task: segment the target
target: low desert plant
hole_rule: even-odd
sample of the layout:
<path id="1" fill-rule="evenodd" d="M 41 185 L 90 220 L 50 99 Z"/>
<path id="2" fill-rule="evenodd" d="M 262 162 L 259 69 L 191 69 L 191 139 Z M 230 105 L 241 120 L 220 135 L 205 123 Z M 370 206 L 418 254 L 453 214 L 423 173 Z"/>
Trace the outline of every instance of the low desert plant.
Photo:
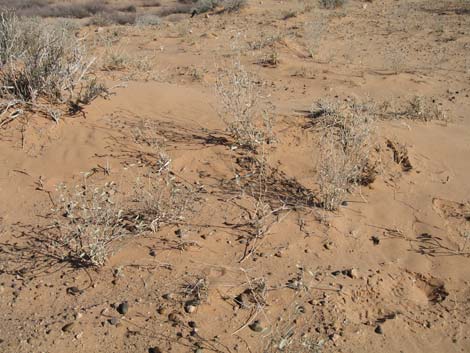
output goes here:
<path id="1" fill-rule="evenodd" d="M 269 113 L 262 109 L 260 89 L 250 73 L 246 71 L 238 59 L 232 65 L 229 70 L 222 70 L 219 75 L 216 82 L 216 91 L 222 109 L 219 115 L 226 125 L 229 132 L 235 141 L 239 146 L 246 147 L 253 150 L 258 146 L 268 141 L 272 138 L 272 119 Z"/>
<path id="2" fill-rule="evenodd" d="M 95 60 L 87 55 L 85 46 L 75 36 L 67 22 L 59 22 L 55 24 L 44 23 L 37 19 L 18 18 L 12 11 L 0 12 L 0 98 L 6 100 L 17 100 L 34 105 L 40 100 L 51 104 L 66 103 L 76 99 L 77 95 L 90 80 L 97 80 L 90 73 L 90 68 Z"/>
<path id="3" fill-rule="evenodd" d="M 124 213 L 122 204 L 116 200 L 117 196 L 117 188 L 115 183 L 108 183 L 101 187 L 95 187 L 84 185 L 80 185 L 71 190 L 62 184 L 59 188 L 59 199 L 54 212 L 56 216 L 56 231 L 50 243 L 50 251 L 54 252 L 56 256 L 77 266 L 103 266 L 112 250 L 112 243 L 128 234 L 124 219 Z"/>
<path id="4" fill-rule="evenodd" d="M 319 3 L 320 7 L 328 9 L 334 9 L 342 6 L 345 4 L 346 0 L 319 0 Z"/>
<path id="5" fill-rule="evenodd" d="M 314 20 L 309 22 L 305 23 L 304 28 L 304 39 L 305 45 L 309 54 L 312 59 L 319 53 L 320 48 L 320 44 L 325 31 L 326 31 L 328 25 L 326 19 L 322 17 L 321 18 L 317 16 Z"/>
<path id="6" fill-rule="evenodd" d="M 381 118 L 386 119 L 407 119 L 425 122 L 432 121 L 448 121 L 448 118 L 445 112 L 440 106 L 437 101 L 431 98 L 423 96 L 414 96 L 403 102 L 396 103 L 398 102 L 388 101 L 384 102 L 375 113 Z"/>
<path id="7" fill-rule="evenodd" d="M 346 194 L 355 186 L 371 183 L 375 179 L 376 169 L 372 162 L 372 153 L 374 149 L 374 137 L 375 125 L 373 117 L 364 106 L 353 103 L 344 105 L 317 103 L 317 125 L 321 134 L 320 143 L 320 154 L 317 169 L 317 174 L 319 190 L 319 200 L 325 210 L 335 210 L 344 200 Z"/>
<path id="8" fill-rule="evenodd" d="M 146 14 L 137 17 L 135 23 L 138 26 L 157 26 L 161 24 L 161 19 L 159 16 L 151 14 Z"/>
<path id="9" fill-rule="evenodd" d="M 148 231 L 156 231 L 166 224 L 178 224 L 184 221 L 186 213 L 190 212 L 196 200 L 196 193 L 191 187 L 177 181 L 170 171 L 171 160 L 165 153 L 161 152 L 156 157 L 155 164 L 146 169 L 134 178 L 123 178 L 119 185 L 113 182 L 106 183 L 100 186 L 91 185 L 87 182 L 70 189 L 63 185 L 58 188 L 59 196 L 53 211 L 55 222 L 50 229 L 50 235 L 43 245 L 48 253 L 61 261 L 70 263 L 78 267 L 99 267 L 104 265 L 109 257 L 116 249 L 116 242 L 126 236 L 137 236 Z"/>

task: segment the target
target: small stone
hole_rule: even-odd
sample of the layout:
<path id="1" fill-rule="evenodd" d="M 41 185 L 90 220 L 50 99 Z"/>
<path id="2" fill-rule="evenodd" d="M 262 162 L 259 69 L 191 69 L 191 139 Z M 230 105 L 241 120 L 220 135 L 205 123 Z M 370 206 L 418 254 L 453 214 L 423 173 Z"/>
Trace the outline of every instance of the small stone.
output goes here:
<path id="1" fill-rule="evenodd" d="M 348 201 L 342 201 L 341 204 L 341 206 L 345 206 L 344 207 L 348 206 Z"/>
<path id="2" fill-rule="evenodd" d="M 74 327 L 74 323 L 72 322 L 73 323 L 69 323 L 63 326 L 62 329 L 63 332 L 68 332 L 72 331 L 73 327 Z"/>
<path id="3" fill-rule="evenodd" d="M 148 349 L 148 353 L 162 353 L 162 352 L 159 347 L 151 347 Z"/>
<path id="4" fill-rule="evenodd" d="M 354 268 L 350 270 L 350 277 L 354 279 L 360 278 L 359 277 L 359 271 L 356 269 Z"/>
<path id="5" fill-rule="evenodd" d="M 195 328 L 191 330 L 190 335 L 192 336 L 196 336 L 198 332 L 198 330 L 199 329 Z"/>
<path id="6" fill-rule="evenodd" d="M 109 324 L 114 325 L 112 326 L 116 326 L 119 322 L 119 320 L 117 318 L 113 317 L 108 320 Z"/>
<path id="7" fill-rule="evenodd" d="M 188 326 L 192 328 L 196 328 L 197 326 L 197 325 L 195 321 L 189 321 L 188 324 Z"/>
<path id="8" fill-rule="evenodd" d="M 73 286 L 66 289 L 67 294 L 72 295 L 78 295 L 83 293 L 83 291 L 78 288 L 79 287 Z"/>
<path id="9" fill-rule="evenodd" d="M 249 327 L 252 331 L 257 332 L 262 332 L 263 330 L 263 328 L 260 323 L 259 320 L 255 320 L 254 322 L 249 325 Z"/>
<path id="10" fill-rule="evenodd" d="M 181 238 L 183 236 L 183 232 L 179 227 L 176 231 L 175 229 L 175 234 L 176 236 Z"/>
<path id="11" fill-rule="evenodd" d="M 155 249 L 151 249 L 153 250 L 150 250 L 149 255 L 153 257 L 156 257 L 157 255 L 157 253 Z"/>
<path id="12" fill-rule="evenodd" d="M 168 311 L 169 310 L 165 307 L 162 306 L 157 309 L 158 314 L 163 315 L 165 315 Z"/>
<path id="13" fill-rule="evenodd" d="M 168 320 L 173 323 L 178 324 L 182 322 L 181 316 L 176 312 L 173 312 L 168 315 Z"/>
<path id="14" fill-rule="evenodd" d="M 374 331 L 375 331 L 375 333 L 379 334 L 383 334 L 383 330 L 381 325 L 377 325 Z"/>
<path id="15" fill-rule="evenodd" d="M 128 311 L 129 306 L 127 301 L 125 301 L 118 305 L 117 310 L 121 315 L 125 315 Z"/>
<path id="16" fill-rule="evenodd" d="M 192 313 L 196 310 L 196 306 L 192 305 L 185 305 L 185 311 L 188 313 Z"/>
<path id="17" fill-rule="evenodd" d="M 340 337 L 341 336 L 335 333 L 330 335 L 329 334 L 329 338 L 333 343 L 334 341 L 334 343 L 338 341 Z"/>
<path id="18" fill-rule="evenodd" d="M 371 239 L 374 245 L 379 245 L 380 241 L 379 237 L 377 236 L 372 236 Z"/>
<path id="19" fill-rule="evenodd" d="M 334 243 L 330 241 L 326 243 L 325 242 L 324 247 L 325 249 L 329 250 L 333 249 L 334 245 Z"/>
<path id="20" fill-rule="evenodd" d="M 173 294 L 171 293 L 167 293 L 163 295 L 162 298 L 166 300 L 171 300 L 173 298 Z"/>

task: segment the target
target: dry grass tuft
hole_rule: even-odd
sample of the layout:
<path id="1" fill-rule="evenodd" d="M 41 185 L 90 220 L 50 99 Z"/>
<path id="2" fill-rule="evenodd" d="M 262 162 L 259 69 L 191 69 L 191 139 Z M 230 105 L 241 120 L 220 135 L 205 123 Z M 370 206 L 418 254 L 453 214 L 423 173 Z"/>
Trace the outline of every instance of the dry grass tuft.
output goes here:
<path id="1" fill-rule="evenodd" d="M 317 174 L 319 189 L 319 200 L 325 210 L 336 210 L 344 200 L 346 195 L 354 186 L 368 184 L 375 180 L 376 168 L 372 161 L 372 153 L 374 149 L 375 123 L 372 115 L 368 113 L 368 108 L 353 102 L 343 105 L 321 102 L 317 104 L 316 117 L 317 121 L 316 125 L 321 133 L 320 144 L 320 155 L 317 170 Z"/>
<path id="2" fill-rule="evenodd" d="M 263 143 L 272 141 L 272 118 L 270 114 L 262 108 L 261 100 L 262 98 L 259 86 L 253 79 L 251 74 L 245 69 L 239 61 L 235 61 L 229 69 L 220 71 L 216 84 L 216 91 L 217 95 L 220 100 L 221 109 L 220 116 L 226 125 L 229 132 L 238 146 L 254 150 Z"/>
<path id="3" fill-rule="evenodd" d="M 128 233 L 124 220 L 123 205 L 117 200 L 118 192 L 116 183 L 108 183 L 100 187 L 94 187 L 86 185 L 77 186 L 71 190 L 63 185 L 59 186 L 59 197 L 57 207 L 53 210 L 56 216 L 56 231 L 50 241 L 49 246 L 56 256 L 61 257 L 62 261 L 72 262 L 76 266 L 103 266 L 111 250 L 111 244 Z"/>
<path id="4" fill-rule="evenodd" d="M 23 18 L 19 19 L 13 11 L 0 12 L 0 99 L 7 101 L 24 102 L 29 108 L 45 104 L 66 104 L 70 102 L 81 103 L 85 101 L 89 102 L 92 97 L 96 97 L 96 78 L 90 73 L 90 69 L 95 59 L 88 56 L 85 47 L 82 42 L 75 37 L 72 27 L 66 22 L 58 22 L 54 24 L 44 23 L 37 19 Z M 93 89 L 95 92 L 84 92 L 88 88 Z M 88 99 L 82 100 L 81 95 Z"/>

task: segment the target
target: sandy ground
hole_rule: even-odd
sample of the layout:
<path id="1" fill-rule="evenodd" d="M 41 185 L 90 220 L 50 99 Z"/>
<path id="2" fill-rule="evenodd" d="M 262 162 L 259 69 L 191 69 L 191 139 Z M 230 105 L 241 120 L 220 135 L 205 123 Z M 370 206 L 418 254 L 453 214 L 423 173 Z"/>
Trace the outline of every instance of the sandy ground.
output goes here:
<path id="1" fill-rule="evenodd" d="M 23 126 L 13 124 L 0 130 L 0 351 L 5 352 L 398 352 L 470 352 L 470 198 L 470 9 L 465 1 L 375 0 L 370 2 L 350 1 L 342 9 L 304 11 L 297 1 L 252 1 L 239 13 L 190 16 L 174 15 L 157 27 L 126 27 L 84 28 L 82 34 L 103 53 L 108 45 L 127 56 L 129 64 L 121 69 L 99 73 L 114 87 L 108 100 L 100 98 L 85 108 L 85 115 L 62 119 L 57 125 L 38 117 Z M 254 243 L 247 227 L 255 202 L 237 186 L 235 175 L 250 178 L 239 162 L 245 153 L 209 136 L 223 136 L 224 124 L 219 117 L 214 84 L 218 71 L 238 53 L 247 70 L 256 77 L 276 119 L 277 143 L 269 147 L 268 164 L 280 172 L 269 178 L 273 206 L 286 195 L 299 195 L 299 186 L 314 191 L 318 144 L 303 112 L 319 99 L 393 101 L 398 105 L 417 94 L 433 99 L 449 118 L 449 122 L 422 122 L 409 119 L 381 120 L 377 125 L 382 159 L 381 172 L 371 185 L 356 189 L 338 211 L 328 213 L 312 205 L 286 206 L 276 214 L 267 232 Z M 84 181 L 95 186 L 106 181 L 129 182 L 151 157 L 149 139 L 154 137 L 171 158 L 174 175 L 200 190 L 194 210 L 180 223 L 120 241 L 106 265 L 98 270 L 77 268 L 38 252 L 36 226 L 47 225 L 59 182 L 74 186 Z M 395 163 L 387 139 L 406 145 L 412 169 L 408 172 Z M 274 53 L 278 61 L 275 65 L 259 65 L 260 60 Z M 127 300 L 128 310 L 120 314 L 116 307 Z M 309 57 L 307 47 L 316 48 L 314 58 Z M 189 301 L 197 296 L 198 302 L 188 309 Z M 289 11 L 297 14 L 284 20 Z"/>

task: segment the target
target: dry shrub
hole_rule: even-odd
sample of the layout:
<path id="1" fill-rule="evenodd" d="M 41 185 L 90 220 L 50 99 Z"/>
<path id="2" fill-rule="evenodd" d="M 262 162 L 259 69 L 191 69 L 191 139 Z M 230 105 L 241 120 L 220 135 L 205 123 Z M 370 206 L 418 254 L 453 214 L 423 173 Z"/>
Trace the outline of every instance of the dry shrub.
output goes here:
<path id="1" fill-rule="evenodd" d="M 320 145 L 320 155 L 317 170 L 317 174 L 319 189 L 319 199 L 323 207 L 327 210 L 335 210 L 344 200 L 346 194 L 355 186 L 371 183 L 375 179 L 376 170 L 372 156 L 374 148 L 375 123 L 372 115 L 368 113 L 367 107 L 354 103 L 339 105 L 322 103 L 318 104 L 317 126 L 321 132 Z"/>
<path id="2" fill-rule="evenodd" d="M 66 261 L 78 267 L 96 267 L 103 266 L 109 257 L 116 249 L 117 241 L 126 236 L 137 236 L 149 231 L 156 231 L 165 225 L 183 223 L 186 214 L 190 212 L 196 200 L 196 192 L 188 185 L 177 182 L 170 170 L 171 159 L 164 154 L 160 154 L 154 166 L 145 170 L 135 178 L 129 179 L 123 179 L 120 185 L 110 182 L 100 186 L 92 186 L 86 182 L 70 190 L 62 184 L 59 188 L 59 199 L 53 212 L 55 219 L 55 223 L 50 231 L 50 236 L 47 242 L 43 242 L 46 246 L 46 251 L 62 261 Z"/>
<path id="3" fill-rule="evenodd" d="M 132 213 L 138 216 L 140 221 L 146 230 L 156 231 L 164 225 L 171 224 L 178 224 L 183 222 L 187 213 L 191 211 L 196 199 L 196 192 L 189 186 L 185 184 L 177 182 L 175 177 L 170 173 L 166 172 L 160 173 L 156 172 L 142 176 L 137 179 L 134 188 L 134 204 Z M 168 157 L 162 154 L 157 165 L 157 171 L 167 168 Z"/>
<path id="4" fill-rule="evenodd" d="M 81 102 L 80 93 L 86 94 L 90 98 L 90 94 L 84 92 L 84 88 L 88 87 L 92 81 L 96 83 L 96 78 L 90 74 L 90 68 L 95 60 L 87 56 L 86 48 L 74 35 L 71 26 L 66 22 L 60 22 L 53 24 L 44 23 L 37 19 L 19 18 L 12 12 L 0 12 L 0 98 L 4 100 L 17 100 L 34 105 L 39 101 L 54 104 L 72 102 Z"/>
<path id="5" fill-rule="evenodd" d="M 338 8 L 342 6 L 346 3 L 346 0 L 319 0 L 319 3 L 320 7 L 328 9 L 333 9 Z"/>
<path id="6" fill-rule="evenodd" d="M 385 102 L 377 109 L 376 114 L 380 117 L 386 119 L 406 119 L 420 121 L 424 122 L 435 121 L 447 122 L 449 119 L 444 111 L 434 99 L 423 96 L 414 96 L 403 103 Z"/>
<path id="7" fill-rule="evenodd" d="M 262 108 L 262 97 L 259 86 L 253 79 L 253 75 L 246 71 L 238 59 L 233 63 L 229 69 L 220 72 L 216 82 L 216 92 L 220 101 L 221 111 L 219 115 L 226 125 L 229 132 L 235 141 L 237 145 L 254 150 L 263 143 L 272 141 L 273 137 L 272 132 L 272 119 L 270 114 Z"/>
<path id="8" fill-rule="evenodd" d="M 112 250 L 112 244 L 118 239 L 129 233 L 125 224 L 123 205 L 116 200 L 118 194 L 116 184 L 108 183 L 100 187 L 95 187 L 84 185 L 77 186 L 72 191 L 63 185 L 59 187 L 59 201 L 54 211 L 56 215 L 56 232 L 50 242 L 50 249 L 63 261 L 67 261 L 79 267 L 103 266 Z"/>

